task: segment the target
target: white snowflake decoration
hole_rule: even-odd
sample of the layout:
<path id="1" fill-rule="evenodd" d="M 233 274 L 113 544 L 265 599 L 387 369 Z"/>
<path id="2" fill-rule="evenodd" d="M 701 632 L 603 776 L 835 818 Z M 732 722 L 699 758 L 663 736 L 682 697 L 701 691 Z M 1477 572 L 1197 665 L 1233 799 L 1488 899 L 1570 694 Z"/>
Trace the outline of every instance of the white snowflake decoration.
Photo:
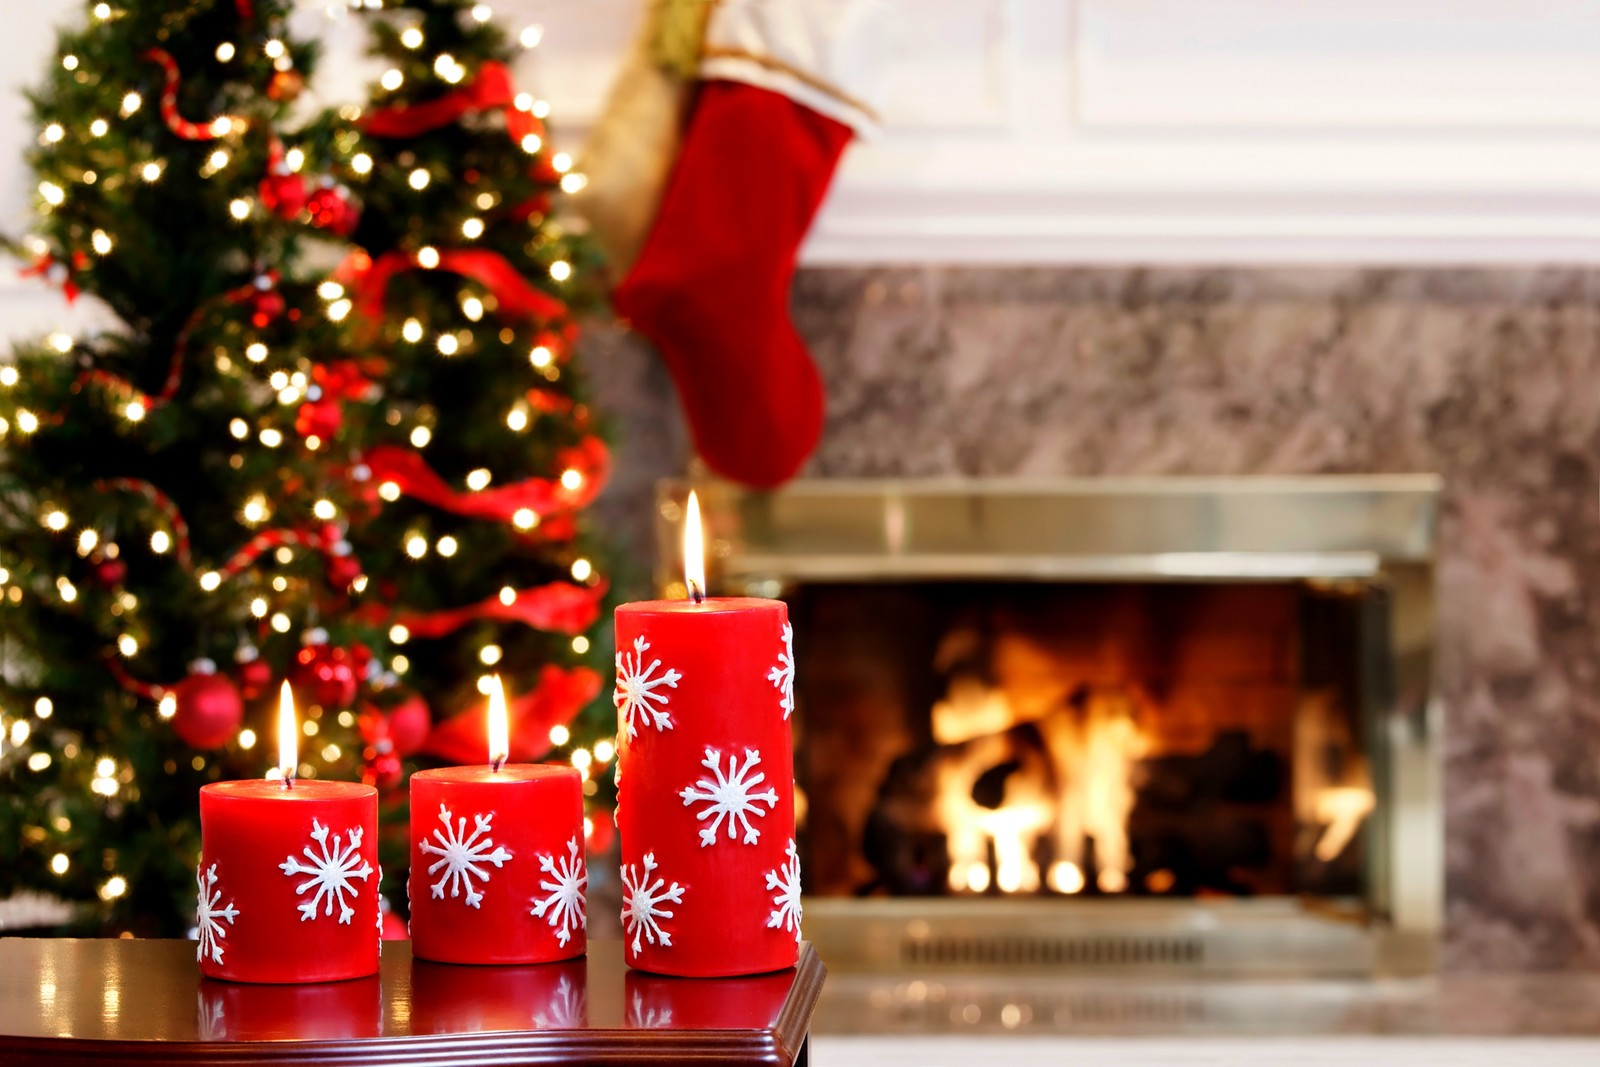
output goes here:
<path id="1" fill-rule="evenodd" d="M 533 1024 L 539 1029 L 573 1029 L 582 1027 L 586 1008 L 586 990 L 573 984 L 567 975 L 563 974 L 549 1000 L 544 1006 L 544 1010 L 534 1013 Z"/>
<path id="2" fill-rule="evenodd" d="M 745 749 L 745 763 L 741 768 L 737 755 L 731 755 L 726 776 L 720 768 L 720 752 L 708 746 L 701 764 L 712 772 L 714 780 L 702 777 L 691 787 L 683 789 L 680 794 L 686 807 L 699 803 L 709 804 L 696 815 L 699 821 L 714 817 L 710 825 L 699 830 L 702 848 L 714 844 L 718 831 L 726 818 L 728 839 L 737 839 L 739 825 L 744 829 L 743 844 L 756 844 L 759 838 L 759 831 L 751 822 L 751 817 L 764 817 L 779 800 L 772 786 L 761 792 L 753 791 L 765 778 L 764 772 L 749 773 L 760 763 L 760 754 L 754 749 Z M 765 812 L 758 806 L 763 802 L 770 806 Z"/>
<path id="3" fill-rule="evenodd" d="M 311 875 L 311 879 L 295 887 L 297 896 L 315 888 L 313 897 L 297 906 L 303 922 L 314 919 L 320 906 L 326 901 L 325 915 L 332 916 L 337 902 L 340 924 L 350 924 L 355 911 L 345 899 L 347 892 L 353 900 L 359 892 L 352 879 L 366 880 L 373 874 L 372 867 L 358 855 L 364 831 L 360 826 L 350 828 L 347 845 L 341 842 L 341 835 L 333 833 L 331 849 L 328 843 L 330 830 L 313 817 L 312 839 L 318 846 L 317 854 L 307 845 L 302 853 L 311 864 L 307 865 L 291 855 L 279 866 L 286 876 Z"/>
<path id="4" fill-rule="evenodd" d="M 479 909 L 483 894 L 474 888 L 473 877 L 487 884 L 492 873 L 478 864 L 493 864 L 498 870 L 512 855 L 504 846 L 495 846 L 490 836 L 493 813 L 474 815 L 475 830 L 469 835 L 466 831 L 466 818 L 462 817 L 452 827 L 450 810 L 441 802 L 439 816 L 444 830 L 435 829 L 432 836 L 438 843 L 424 839 L 420 845 L 421 851 L 441 857 L 426 868 L 430 877 L 443 868 L 445 873 L 431 887 L 432 899 L 443 899 L 447 885 L 452 898 L 460 897 L 465 889 L 465 905 Z"/>
<path id="5" fill-rule="evenodd" d="M 585 888 L 588 878 L 584 862 L 579 853 L 578 838 L 569 840 L 567 857 L 553 857 L 548 853 L 539 855 L 540 870 L 552 876 L 541 880 L 540 888 L 550 893 L 542 899 L 535 898 L 531 914 L 537 918 L 546 918 L 549 925 L 555 930 L 558 943 L 563 946 L 567 944 L 574 929 L 586 929 Z"/>
<path id="6" fill-rule="evenodd" d="M 231 925 L 240 913 L 232 900 L 225 907 L 221 907 L 223 892 L 215 887 L 218 880 L 217 865 L 213 863 L 206 869 L 197 868 L 198 899 L 197 916 L 197 961 L 203 960 L 208 954 L 217 965 L 223 964 L 224 947 L 220 941 L 227 935 L 222 923 Z"/>
<path id="7" fill-rule="evenodd" d="M 768 871 L 765 876 L 767 889 L 779 891 L 771 898 L 774 906 L 766 925 L 772 929 L 787 929 L 793 932 L 796 942 L 801 941 L 801 888 L 800 865 L 795 841 L 791 837 L 786 848 L 787 861 L 778 870 Z"/>
<path id="8" fill-rule="evenodd" d="M 780 702 L 785 720 L 789 719 L 794 709 L 794 664 L 792 638 L 792 625 L 786 621 L 783 626 L 783 650 L 779 653 L 778 664 L 770 669 L 767 677 L 781 693 Z"/>
<path id="9" fill-rule="evenodd" d="M 652 659 L 647 666 L 643 661 L 649 645 L 642 634 L 634 640 L 633 653 L 617 652 L 617 675 L 614 700 L 629 739 L 637 734 L 636 718 L 641 719 L 645 726 L 664 731 L 674 727 L 666 707 L 670 700 L 669 695 L 657 691 L 662 687 L 675 688 L 682 675 L 676 669 L 668 669 L 658 677 L 655 673 L 662 665 L 660 659 Z"/>
<path id="10" fill-rule="evenodd" d="M 660 927 L 659 920 L 673 918 L 674 912 L 660 908 L 663 903 L 682 903 L 684 888 L 674 881 L 668 888 L 664 877 L 651 881 L 651 875 L 657 866 L 653 852 L 643 855 L 643 875 L 638 875 L 636 865 L 626 864 L 622 865 L 623 900 L 622 917 L 626 934 L 632 934 L 632 952 L 641 952 L 641 938 L 653 945 L 658 943 L 663 947 L 672 947 L 671 934 Z"/>

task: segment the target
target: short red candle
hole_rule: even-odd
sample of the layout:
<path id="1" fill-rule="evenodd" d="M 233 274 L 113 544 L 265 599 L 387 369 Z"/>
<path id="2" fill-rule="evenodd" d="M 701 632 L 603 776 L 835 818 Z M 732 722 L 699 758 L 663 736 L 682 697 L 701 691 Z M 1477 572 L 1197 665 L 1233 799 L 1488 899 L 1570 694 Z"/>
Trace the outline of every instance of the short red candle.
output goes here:
<path id="1" fill-rule="evenodd" d="M 630 965 L 661 974 L 702 977 L 754 974 L 796 965 L 799 941 L 799 866 L 795 851 L 793 765 L 789 717 L 792 710 L 793 659 L 786 607 L 781 601 L 749 598 L 632 602 L 615 610 L 619 733 L 617 821 L 621 840 L 625 955 Z"/>
<path id="2" fill-rule="evenodd" d="M 377 854 L 377 790 L 369 785 L 301 779 L 288 788 L 278 779 L 210 783 L 200 788 L 201 856 L 199 868 L 198 963 L 205 976 L 241 982 L 290 983 L 342 980 L 376 974 L 379 964 L 379 872 Z"/>
<path id="3" fill-rule="evenodd" d="M 540 963 L 572 958 L 586 952 L 585 867 L 581 775 L 571 766 L 515 764 L 495 770 L 488 765 L 419 771 L 410 778 L 411 861 L 410 866 L 411 939 L 414 957 L 445 963 L 494 964 Z"/>

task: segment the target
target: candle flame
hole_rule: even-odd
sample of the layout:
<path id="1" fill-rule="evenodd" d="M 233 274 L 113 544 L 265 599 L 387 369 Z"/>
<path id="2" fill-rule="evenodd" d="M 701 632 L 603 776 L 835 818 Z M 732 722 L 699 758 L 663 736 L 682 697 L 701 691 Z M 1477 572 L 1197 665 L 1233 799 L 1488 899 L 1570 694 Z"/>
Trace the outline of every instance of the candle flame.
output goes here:
<path id="1" fill-rule="evenodd" d="M 298 766 L 297 743 L 297 727 L 294 705 L 290 687 L 287 679 L 281 686 L 278 728 L 278 747 L 279 751 L 278 766 L 283 778 L 285 788 L 290 788 Z"/>
<path id="2" fill-rule="evenodd" d="M 498 771 L 509 757 L 509 735 L 507 703 L 501 677 L 497 674 L 492 677 L 488 690 L 487 730 L 488 738 L 489 760 L 494 770 Z"/>
<path id="3" fill-rule="evenodd" d="M 705 596 L 704 546 L 700 512 L 697 495 L 692 489 L 687 499 L 684 532 L 684 553 L 686 584 L 689 596 L 698 604 Z"/>

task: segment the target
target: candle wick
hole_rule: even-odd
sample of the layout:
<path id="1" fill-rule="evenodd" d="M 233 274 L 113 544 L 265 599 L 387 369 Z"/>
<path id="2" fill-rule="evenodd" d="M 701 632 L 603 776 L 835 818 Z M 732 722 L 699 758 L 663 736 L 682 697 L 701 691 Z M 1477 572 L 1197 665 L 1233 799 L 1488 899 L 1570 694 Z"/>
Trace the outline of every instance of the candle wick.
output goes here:
<path id="1" fill-rule="evenodd" d="M 509 758 L 507 754 L 502 754 L 494 757 L 491 762 L 491 770 L 496 773 L 500 772 Z"/>
<path id="2" fill-rule="evenodd" d="M 285 791 L 292 790 L 296 776 L 295 770 L 291 768 L 285 771 L 282 778 L 283 788 Z"/>
<path id="3" fill-rule="evenodd" d="M 694 604 L 700 604 L 704 602 L 705 598 L 705 594 L 697 582 L 690 578 L 688 584 L 691 598 Z"/>

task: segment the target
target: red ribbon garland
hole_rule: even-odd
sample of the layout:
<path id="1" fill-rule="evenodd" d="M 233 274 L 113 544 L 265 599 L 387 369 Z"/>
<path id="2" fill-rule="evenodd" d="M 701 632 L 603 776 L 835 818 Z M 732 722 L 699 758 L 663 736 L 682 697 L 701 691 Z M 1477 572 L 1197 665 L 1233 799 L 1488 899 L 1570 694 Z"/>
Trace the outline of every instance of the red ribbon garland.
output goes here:
<path id="1" fill-rule="evenodd" d="M 256 284 L 252 282 L 225 293 L 195 309 L 183 326 L 175 340 L 173 354 L 162 389 L 155 395 L 145 394 L 125 378 L 103 370 L 88 370 L 79 375 L 76 381 L 82 385 L 99 385 L 140 401 L 148 413 L 168 403 L 174 398 L 181 383 L 183 366 L 191 334 L 200 324 L 213 303 L 219 302 L 226 305 L 234 305 L 253 298 L 261 291 Z M 278 278 L 277 272 L 268 272 L 265 276 L 274 286 Z"/>
<path id="2" fill-rule="evenodd" d="M 470 82 L 431 101 L 376 110 L 367 115 L 363 123 L 364 132 L 379 138 L 406 138 L 453 123 L 468 113 L 496 109 L 504 110 L 508 133 L 518 141 L 530 133 L 543 136 L 542 125 L 536 117 L 515 107 L 515 91 L 509 69 L 498 61 L 487 61 L 480 66 L 477 76 Z"/>
<path id="3" fill-rule="evenodd" d="M 226 579 L 234 577 L 268 551 L 283 546 L 299 546 L 331 556 L 335 554 L 334 547 L 344 536 L 337 526 L 329 525 L 317 531 L 291 529 L 266 531 L 252 538 L 218 569 L 219 576 Z"/>
<path id="4" fill-rule="evenodd" d="M 32 265 L 21 269 L 18 275 L 24 277 L 37 276 L 49 281 L 55 281 L 51 277 L 52 272 L 57 265 L 61 266 L 63 274 L 60 284 L 67 303 L 71 305 L 81 292 L 81 288 L 73 281 L 73 272 L 82 270 L 88 265 L 88 256 L 78 249 L 72 253 L 70 264 L 61 264 L 48 252 L 40 255 Z"/>
<path id="5" fill-rule="evenodd" d="M 165 695 L 167 687 L 144 682 L 132 676 L 115 656 L 107 655 L 102 660 L 104 666 L 122 688 L 143 699 L 158 701 Z"/>
<path id="6" fill-rule="evenodd" d="M 429 613 L 402 614 L 395 620 L 406 627 L 413 637 L 430 639 L 442 637 L 474 621 L 482 619 L 518 622 L 535 629 L 571 635 L 583 633 L 598 620 L 606 587 L 604 583 L 586 586 L 565 582 L 555 582 L 516 592 L 510 605 L 497 596 L 473 605 Z"/>
<path id="7" fill-rule="evenodd" d="M 550 750 L 549 734 L 552 726 L 569 724 L 579 711 L 599 694 L 601 683 L 600 674 L 586 667 L 566 669 L 548 664 L 541 671 L 534 690 L 509 700 L 511 762 L 535 762 Z M 455 764 L 475 764 L 484 762 L 487 751 L 487 717 L 481 704 L 454 715 L 433 728 L 422 749 L 425 753 Z"/>
<path id="8" fill-rule="evenodd" d="M 172 528 L 177 559 L 185 570 L 192 570 L 189 528 L 172 498 L 152 483 L 144 480 L 128 478 L 96 480 L 91 487 L 98 493 L 127 492 L 139 495 L 163 513 Z"/>
<path id="9" fill-rule="evenodd" d="M 564 317 L 567 309 L 563 302 L 529 284 L 511 264 L 497 253 L 478 248 L 438 251 L 439 261 L 435 269 L 451 272 L 482 284 L 497 300 L 506 313 L 539 324 Z M 356 310 L 374 327 L 381 318 L 388 285 L 396 275 L 414 269 L 423 269 L 411 253 L 393 250 L 364 265 L 361 259 L 351 257 L 339 268 L 338 276 L 347 279 L 354 290 Z"/>
<path id="10" fill-rule="evenodd" d="M 182 139 L 194 141 L 209 141 L 218 139 L 224 131 L 241 128 L 245 120 L 231 116 L 221 116 L 205 124 L 190 122 L 179 114 L 176 103 L 181 79 L 179 68 L 175 59 L 162 48 L 150 48 L 143 53 L 141 57 L 156 62 L 164 69 L 164 84 L 160 98 L 159 109 L 164 122 L 171 132 Z M 241 17 L 249 17 L 242 10 Z"/>
<path id="11" fill-rule="evenodd" d="M 577 470 L 582 477 L 577 486 L 569 489 L 558 479 L 537 478 L 477 492 L 455 492 L 427 463 L 420 454 L 400 446 L 384 445 L 371 450 L 364 458 L 375 483 L 393 482 L 403 494 L 446 511 L 465 516 L 503 522 L 511 521 L 518 510 L 528 509 L 542 518 L 587 507 L 601 491 L 610 473 L 610 455 L 604 443 L 592 435 L 557 456 L 564 470 Z"/>

